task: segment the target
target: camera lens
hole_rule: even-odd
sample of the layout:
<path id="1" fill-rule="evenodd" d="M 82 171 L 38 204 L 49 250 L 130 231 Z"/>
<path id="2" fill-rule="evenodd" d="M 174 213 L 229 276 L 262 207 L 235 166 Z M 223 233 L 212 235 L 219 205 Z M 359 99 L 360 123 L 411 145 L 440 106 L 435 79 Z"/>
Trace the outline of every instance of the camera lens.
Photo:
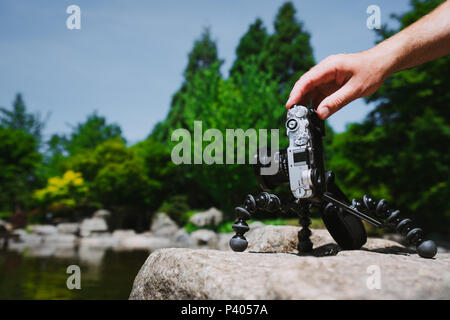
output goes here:
<path id="1" fill-rule="evenodd" d="M 258 161 L 254 167 L 256 176 L 260 186 L 264 190 L 271 190 L 284 183 L 289 181 L 288 167 L 287 150 L 283 149 L 276 153 L 272 154 L 268 149 L 267 153 L 260 154 L 259 150 L 256 156 Z M 271 166 L 276 166 L 273 174 L 265 174 L 264 175 L 265 171 L 271 173 L 272 170 L 264 170 L 265 169 L 271 168 Z"/>

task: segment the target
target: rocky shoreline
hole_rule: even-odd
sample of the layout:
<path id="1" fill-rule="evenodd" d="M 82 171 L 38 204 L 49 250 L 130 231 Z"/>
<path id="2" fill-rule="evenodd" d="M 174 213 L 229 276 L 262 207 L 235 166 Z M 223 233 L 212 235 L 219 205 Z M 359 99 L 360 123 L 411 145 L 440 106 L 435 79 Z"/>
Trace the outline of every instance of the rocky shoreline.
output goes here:
<path id="1" fill-rule="evenodd" d="M 264 226 L 248 232 L 249 249 L 242 253 L 204 249 L 169 248 L 157 250 L 150 255 L 137 275 L 129 299 L 233 299 L 237 300 L 256 299 L 450 299 L 450 254 L 441 252 L 433 259 L 420 258 L 416 253 L 396 242 L 384 239 L 370 238 L 361 250 L 342 251 L 333 240 L 326 230 L 312 230 L 314 249 L 311 254 L 299 254 L 296 248 L 298 227 L 288 226 Z"/>
<path id="2" fill-rule="evenodd" d="M 112 232 L 108 231 L 107 219 L 110 213 L 106 210 L 98 210 L 91 218 L 87 218 L 79 223 L 62 223 L 55 225 L 31 225 L 24 229 L 16 229 L 10 231 L 13 236 L 8 242 L 8 250 L 19 252 L 34 257 L 52 257 L 67 258 L 77 256 L 83 261 L 95 263 L 100 260 L 102 251 L 109 250 L 121 251 L 132 250 L 144 250 L 151 252 L 161 248 L 207 248 L 227 251 L 229 238 L 231 238 L 232 234 L 214 232 L 206 228 L 197 230 L 189 234 L 185 229 L 181 228 L 164 213 L 156 214 L 148 231 L 141 233 L 137 233 L 133 230 L 116 230 Z M 191 219 L 201 226 L 206 227 L 211 223 L 221 223 L 223 214 L 215 208 L 199 213 Z"/>

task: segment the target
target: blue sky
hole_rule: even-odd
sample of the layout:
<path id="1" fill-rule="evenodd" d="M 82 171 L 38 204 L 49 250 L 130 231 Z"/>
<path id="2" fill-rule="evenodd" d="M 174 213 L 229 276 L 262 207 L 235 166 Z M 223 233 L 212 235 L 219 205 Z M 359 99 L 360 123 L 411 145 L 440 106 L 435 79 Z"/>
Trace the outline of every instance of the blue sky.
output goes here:
<path id="1" fill-rule="evenodd" d="M 210 27 L 213 38 L 217 41 L 219 54 L 225 61 L 222 71 L 226 75 L 235 55 L 235 50 L 240 38 L 258 16 L 263 20 L 270 33 L 273 29 L 272 23 L 278 9 L 285 1 L 273 0 L 154 0 L 148 1 L 88 0 L 0 0 L 0 106 L 10 107 L 16 93 L 21 91 L 30 112 L 52 113 L 44 134 L 69 133 L 73 125 L 85 120 L 86 116 L 95 110 L 112 122 L 118 123 L 130 144 L 145 138 L 157 122 L 163 120 L 168 112 L 171 96 L 181 85 L 183 71 L 187 63 L 187 54 L 205 26 Z M 311 42 L 317 62 L 331 54 L 360 51 L 372 47 L 376 38 L 374 32 L 366 27 L 366 8 L 373 3 L 381 8 L 382 23 L 397 25 L 390 18 L 390 13 L 403 13 L 409 9 L 409 0 L 347 0 L 343 1 L 321 0 L 293 1 L 297 11 L 297 15 L 311 34 Z M 361 98 L 331 117 L 329 122 L 337 131 L 343 131 L 346 123 L 361 120 L 370 109 Z M 66 7 L 76 3 L 81 9 L 81 30 L 69 30 L 66 26 Z"/>

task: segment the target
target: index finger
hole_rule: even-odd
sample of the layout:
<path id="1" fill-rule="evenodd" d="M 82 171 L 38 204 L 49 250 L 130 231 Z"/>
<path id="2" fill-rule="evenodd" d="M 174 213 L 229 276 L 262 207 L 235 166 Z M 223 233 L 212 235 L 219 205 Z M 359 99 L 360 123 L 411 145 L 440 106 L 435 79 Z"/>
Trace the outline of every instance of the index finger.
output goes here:
<path id="1" fill-rule="evenodd" d="M 295 84 L 291 91 L 290 96 L 286 104 L 286 107 L 289 108 L 298 103 L 313 89 L 321 84 L 326 83 L 331 81 L 335 78 L 336 70 L 335 66 L 331 65 L 328 61 L 324 60 L 324 61 L 315 66 L 307 72 L 301 76 L 299 80 Z"/>

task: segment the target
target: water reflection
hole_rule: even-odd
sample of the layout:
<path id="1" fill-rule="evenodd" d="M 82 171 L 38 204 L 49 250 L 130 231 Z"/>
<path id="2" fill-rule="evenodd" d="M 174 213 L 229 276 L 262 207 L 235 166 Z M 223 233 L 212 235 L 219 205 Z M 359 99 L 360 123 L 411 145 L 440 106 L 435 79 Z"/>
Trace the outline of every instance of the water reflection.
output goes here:
<path id="1" fill-rule="evenodd" d="M 0 250 L 0 299 L 127 299 L 131 290 L 134 278 L 150 252 L 144 250 L 120 251 L 88 247 L 68 247 L 43 246 L 26 249 L 22 252 Z M 67 278 L 71 275 L 66 273 L 67 267 L 74 264 L 81 267 L 81 290 L 69 290 L 66 286 Z"/>

